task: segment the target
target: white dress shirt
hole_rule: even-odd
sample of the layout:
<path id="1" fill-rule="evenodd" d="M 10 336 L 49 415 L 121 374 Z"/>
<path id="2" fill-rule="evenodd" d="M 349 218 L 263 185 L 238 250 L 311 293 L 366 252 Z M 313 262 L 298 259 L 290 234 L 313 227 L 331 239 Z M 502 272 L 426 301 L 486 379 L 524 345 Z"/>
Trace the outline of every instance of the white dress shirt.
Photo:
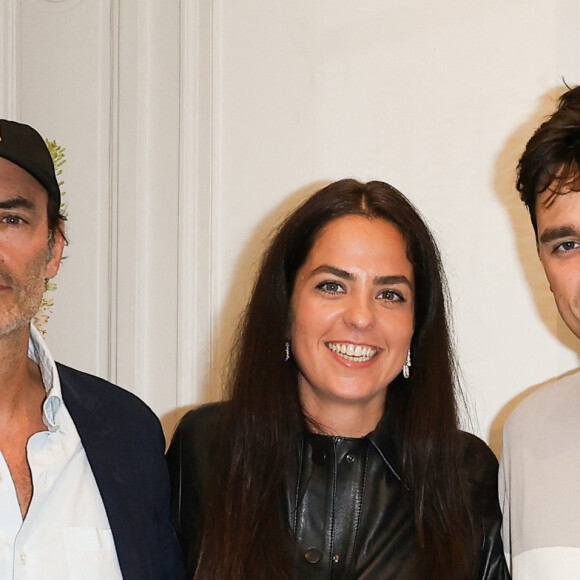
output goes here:
<path id="1" fill-rule="evenodd" d="M 0 580 L 122 580 L 110 526 L 100 494 L 79 435 L 62 399 L 60 381 L 55 363 L 39 333 L 32 326 L 28 356 L 39 365 L 47 394 L 43 407 L 43 420 L 48 430 L 30 436 L 27 446 L 27 456 L 32 475 L 33 496 L 26 518 L 22 518 L 14 483 L 4 457 L 0 454 Z"/>

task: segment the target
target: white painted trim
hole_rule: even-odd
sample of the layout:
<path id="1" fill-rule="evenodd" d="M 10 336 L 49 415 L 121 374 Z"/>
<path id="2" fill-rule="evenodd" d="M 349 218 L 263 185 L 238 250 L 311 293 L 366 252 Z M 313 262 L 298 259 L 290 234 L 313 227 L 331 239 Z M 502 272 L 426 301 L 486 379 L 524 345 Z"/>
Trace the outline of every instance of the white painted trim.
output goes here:
<path id="1" fill-rule="evenodd" d="M 40 10 L 51 13 L 62 12 L 68 11 L 73 9 L 83 2 L 85 0 L 28 0 L 31 4 L 35 6 Z"/>
<path id="2" fill-rule="evenodd" d="M 179 195 L 179 238 L 177 392 L 176 404 L 180 406 L 204 401 L 204 392 L 209 376 L 212 340 L 211 323 L 212 301 L 212 264 L 213 152 L 212 148 L 213 120 L 213 61 L 212 57 L 213 41 L 212 27 L 213 9 L 211 0 L 204 0 L 194 3 L 187 0 L 181 0 L 181 55 Z"/>
<path id="3" fill-rule="evenodd" d="M 115 93 L 118 100 L 116 104 L 116 148 L 114 161 L 117 165 L 113 208 L 114 231 L 112 254 L 113 262 L 112 286 L 114 290 L 111 317 L 114 321 L 112 332 L 114 336 L 114 351 L 111 355 L 114 371 L 112 375 L 115 382 L 143 397 L 145 385 L 138 382 L 138 354 L 142 346 L 142 338 L 137 333 L 137 313 L 148 317 L 148 311 L 139 310 L 141 298 L 137 284 L 138 272 L 143 269 L 142 255 L 136 246 L 138 234 L 145 235 L 142 228 L 142 211 L 135 205 L 139 171 L 144 166 L 141 122 L 147 122 L 143 115 L 149 95 L 143 87 L 144 61 L 148 53 L 141 54 L 139 50 L 143 45 L 143 21 L 147 7 L 144 3 L 132 0 L 128 2 L 118 2 L 118 72 Z M 141 203 L 146 203 L 146 195 L 142 195 Z M 141 243 L 148 243 L 144 238 Z"/>
<path id="4" fill-rule="evenodd" d="M 177 3 L 169 9 L 155 0 L 128 0 L 119 3 L 119 70 L 118 139 L 117 220 L 115 332 L 116 381 L 137 394 L 159 412 L 165 412 L 176 400 L 178 237 L 178 184 L 180 63 L 180 7 Z"/>
<path id="5" fill-rule="evenodd" d="M 107 266 L 108 270 L 108 301 L 107 330 L 106 335 L 108 339 L 107 366 L 106 376 L 113 382 L 117 382 L 118 372 L 118 340 L 119 336 L 118 321 L 118 262 L 119 242 L 118 238 L 119 190 L 119 107 L 120 103 L 119 92 L 120 54 L 120 7 L 119 0 L 111 0 L 110 9 L 110 49 L 109 64 L 110 86 L 109 133 L 108 164 L 109 168 L 109 180 L 108 184 L 109 198 L 109 237 Z"/>
<path id="6" fill-rule="evenodd" d="M 155 124 L 154 113 L 151 107 L 155 71 L 151 70 L 150 54 L 154 48 L 150 34 L 151 20 L 151 3 L 157 0 L 148 0 L 138 3 L 137 15 L 137 43 L 135 48 L 137 72 L 137 86 L 135 140 L 134 190 L 130 194 L 133 198 L 135 229 L 132 249 L 135 261 L 134 280 L 134 302 L 132 303 L 134 327 L 133 331 L 134 365 L 134 392 L 144 400 L 148 400 L 148 384 L 147 375 L 149 368 L 147 357 L 147 341 L 151 339 L 148 329 L 148 321 L 153 316 L 152 305 L 148 303 L 148 286 L 147 282 L 148 252 L 153 242 L 147 224 L 152 197 L 155 193 L 151 177 L 150 163 L 151 149 L 154 145 L 152 135 L 152 128 Z"/>
<path id="7" fill-rule="evenodd" d="M 0 19 L 1 24 L 0 45 L 0 117 L 14 120 L 18 118 L 18 85 L 19 81 L 18 76 L 18 32 L 19 28 L 17 4 L 16 0 L 3 0 L 0 4 Z"/>
<path id="8" fill-rule="evenodd" d="M 220 277 L 220 260 L 224 254 L 221 249 L 222 239 L 219 216 L 224 197 L 223 190 L 222 152 L 223 148 L 222 73 L 222 47 L 223 43 L 221 22 L 224 17 L 224 7 L 221 0 L 213 0 L 213 15 L 211 26 L 213 36 L 212 49 L 212 67 L 213 79 L 212 102 L 212 139 L 211 143 L 212 165 L 211 169 L 212 181 L 212 194 L 211 198 L 212 214 L 212 241 L 213 269 L 210 284 L 210 293 L 216 304 L 220 304 L 220 299 L 223 292 L 222 281 Z M 214 305 L 211 311 L 211 327 L 217 331 L 213 332 L 211 347 L 211 368 L 208 389 L 210 396 L 214 398 L 222 393 L 224 372 L 223 364 L 226 362 L 221 355 L 220 340 L 217 329 L 221 329 L 220 312 Z"/>

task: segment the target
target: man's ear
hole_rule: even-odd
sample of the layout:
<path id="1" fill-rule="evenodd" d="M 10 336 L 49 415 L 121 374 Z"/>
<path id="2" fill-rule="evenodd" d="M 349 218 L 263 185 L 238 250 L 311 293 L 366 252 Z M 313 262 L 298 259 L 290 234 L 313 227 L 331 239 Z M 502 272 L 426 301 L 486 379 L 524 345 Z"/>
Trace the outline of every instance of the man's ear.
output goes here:
<path id="1" fill-rule="evenodd" d="M 60 264 L 64 248 L 66 244 L 63 233 L 58 228 L 51 232 L 48 242 L 49 246 L 49 252 L 46 267 L 45 278 L 50 279 L 57 275 Z"/>

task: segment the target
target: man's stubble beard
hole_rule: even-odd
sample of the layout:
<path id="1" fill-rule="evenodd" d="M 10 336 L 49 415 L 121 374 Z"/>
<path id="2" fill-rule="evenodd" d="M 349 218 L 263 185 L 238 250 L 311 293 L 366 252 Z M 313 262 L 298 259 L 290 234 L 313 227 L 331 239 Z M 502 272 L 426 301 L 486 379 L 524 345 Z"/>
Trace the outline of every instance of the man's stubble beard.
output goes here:
<path id="1" fill-rule="evenodd" d="M 44 277 L 46 261 L 46 256 L 41 256 L 30 265 L 25 275 L 25 282 L 15 281 L 14 277 L 4 271 L 0 263 L 0 283 L 10 286 L 13 299 L 8 305 L 3 304 L 4 300 L 0 299 L 0 339 L 20 329 L 27 328 L 39 309 L 45 289 L 46 282 Z"/>

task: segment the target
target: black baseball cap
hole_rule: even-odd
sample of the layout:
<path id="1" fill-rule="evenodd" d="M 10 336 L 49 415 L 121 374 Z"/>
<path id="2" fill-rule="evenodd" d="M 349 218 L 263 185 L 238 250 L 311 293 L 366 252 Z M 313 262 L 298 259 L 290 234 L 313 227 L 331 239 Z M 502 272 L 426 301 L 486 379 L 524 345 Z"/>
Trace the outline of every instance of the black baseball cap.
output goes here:
<path id="1" fill-rule="evenodd" d="M 37 131 L 28 125 L 8 120 L 0 119 L 0 156 L 18 165 L 30 174 L 47 190 L 49 198 L 55 201 L 60 208 L 61 195 L 52 158 L 45 141 Z"/>

